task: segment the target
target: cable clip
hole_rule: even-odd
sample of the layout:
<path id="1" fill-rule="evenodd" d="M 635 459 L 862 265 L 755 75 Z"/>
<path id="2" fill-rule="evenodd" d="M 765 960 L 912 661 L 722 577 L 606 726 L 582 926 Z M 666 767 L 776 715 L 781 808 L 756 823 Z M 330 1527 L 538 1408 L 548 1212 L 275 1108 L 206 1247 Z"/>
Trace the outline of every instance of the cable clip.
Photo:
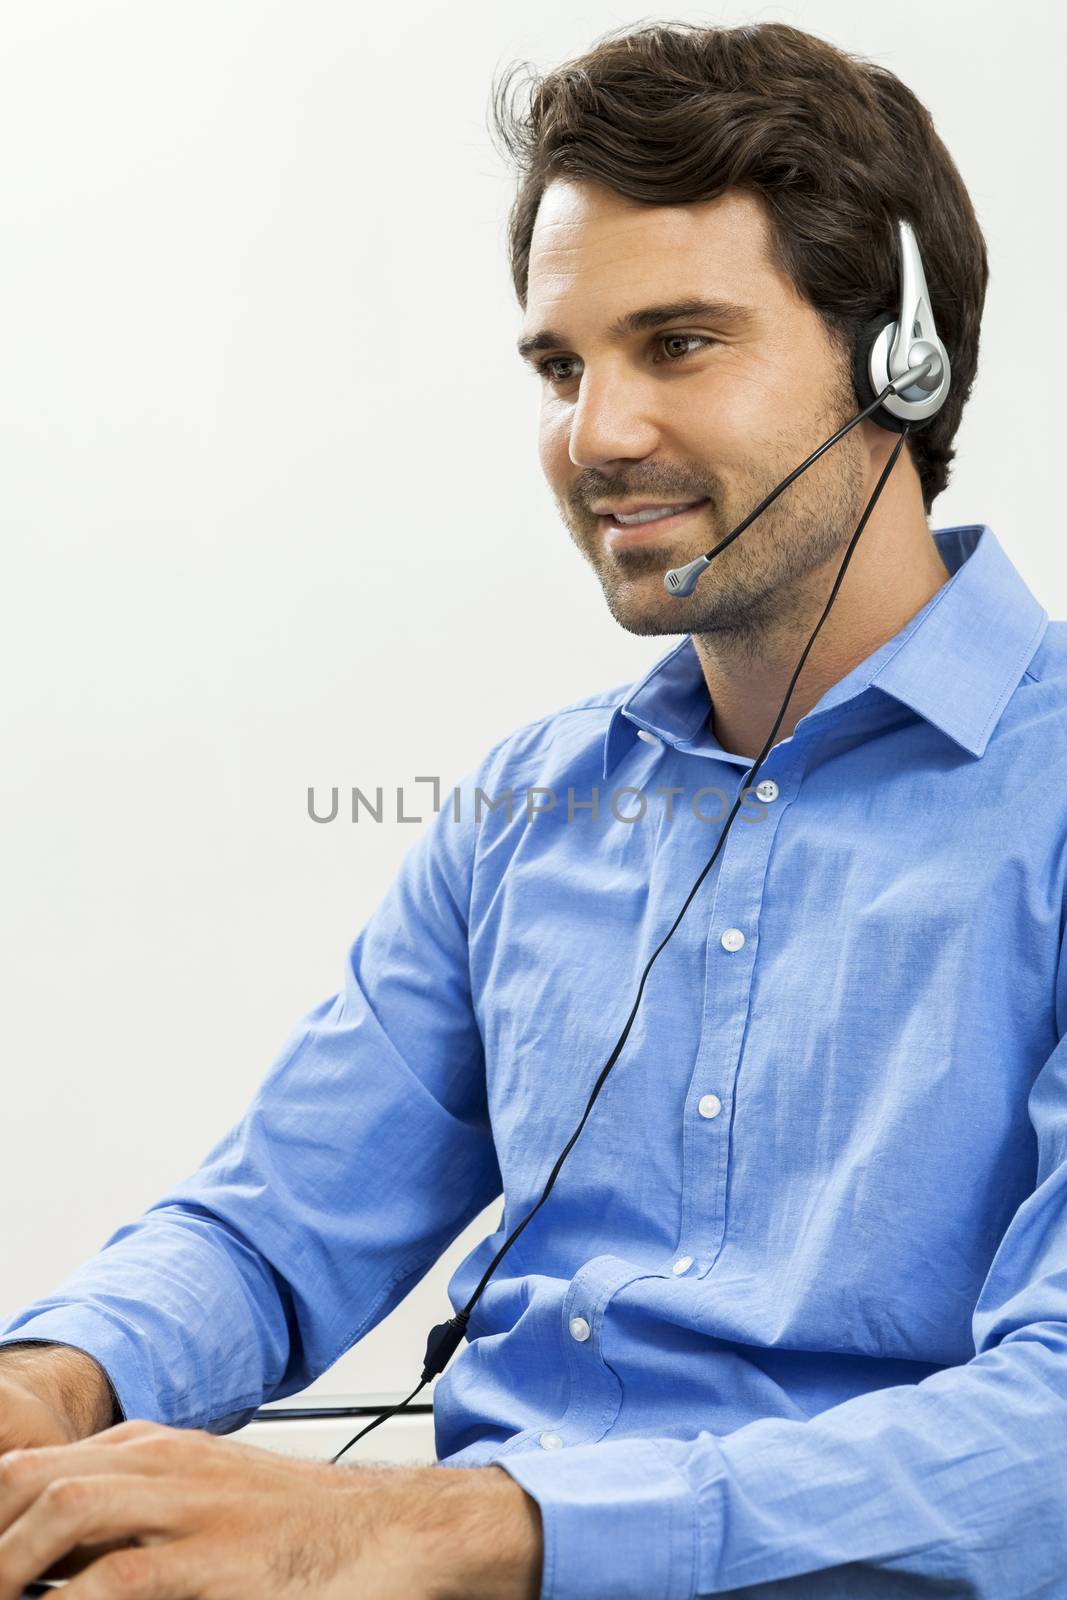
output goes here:
<path id="1" fill-rule="evenodd" d="M 424 1383 L 441 1374 L 463 1338 L 469 1318 L 469 1312 L 461 1311 L 446 1322 L 433 1327 L 428 1337 L 422 1377 Z"/>

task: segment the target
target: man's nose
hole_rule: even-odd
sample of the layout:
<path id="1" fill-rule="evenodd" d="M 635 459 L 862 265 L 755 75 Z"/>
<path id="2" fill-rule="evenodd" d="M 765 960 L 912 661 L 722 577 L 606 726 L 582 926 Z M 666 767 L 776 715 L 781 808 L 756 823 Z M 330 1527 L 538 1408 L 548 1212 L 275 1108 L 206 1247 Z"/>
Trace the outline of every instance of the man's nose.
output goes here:
<path id="1" fill-rule="evenodd" d="M 647 390 L 643 385 L 610 376 L 607 370 L 596 376 L 587 368 L 581 377 L 579 393 L 570 421 L 569 451 L 571 462 L 578 467 L 601 468 L 623 459 L 642 459 L 656 451 L 659 434 L 649 411 Z"/>

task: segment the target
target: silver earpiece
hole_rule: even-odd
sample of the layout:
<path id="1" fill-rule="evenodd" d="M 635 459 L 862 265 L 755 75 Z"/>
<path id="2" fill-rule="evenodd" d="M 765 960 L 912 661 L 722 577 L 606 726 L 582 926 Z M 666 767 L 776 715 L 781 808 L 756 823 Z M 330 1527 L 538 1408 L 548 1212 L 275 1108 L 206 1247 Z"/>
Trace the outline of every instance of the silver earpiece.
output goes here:
<path id="1" fill-rule="evenodd" d="M 868 360 L 868 376 L 874 393 L 879 394 L 891 382 L 897 384 L 897 392 L 886 397 L 882 408 L 891 415 L 905 421 L 919 422 L 935 414 L 944 402 L 951 382 L 951 369 L 948 353 L 937 335 L 918 243 L 910 224 L 902 218 L 897 222 L 901 268 L 901 300 L 899 318 L 882 329 L 873 343 Z M 910 376 L 910 370 L 933 356 L 937 359 L 922 378 L 902 388 L 899 381 Z"/>

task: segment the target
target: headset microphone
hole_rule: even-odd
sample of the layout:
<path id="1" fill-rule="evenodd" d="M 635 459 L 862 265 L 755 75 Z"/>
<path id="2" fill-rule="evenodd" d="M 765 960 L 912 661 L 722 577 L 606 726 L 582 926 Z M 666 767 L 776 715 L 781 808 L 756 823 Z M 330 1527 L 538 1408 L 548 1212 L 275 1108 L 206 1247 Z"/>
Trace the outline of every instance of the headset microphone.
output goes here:
<path id="1" fill-rule="evenodd" d="M 712 550 L 681 567 L 669 570 L 664 579 L 666 591 L 681 598 L 692 594 L 699 576 L 716 556 L 772 503 L 775 498 L 849 429 L 868 417 L 879 426 L 895 432 L 914 431 L 941 410 L 951 386 L 951 365 L 947 351 L 937 335 L 921 257 L 913 229 L 903 217 L 897 223 L 900 270 L 900 305 L 898 313 L 879 313 L 861 329 L 856 342 L 852 366 L 853 384 L 864 408 L 789 475 L 743 521 Z"/>
<path id="2" fill-rule="evenodd" d="M 682 598 L 693 593 L 698 579 L 709 563 L 758 517 L 782 491 L 849 430 L 867 417 L 888 431 L 911 432 L 940 412 L 952 382 L 949 356 L 936 331 L 922 261 L 914 231 L 905 219 L 897 220 L 900 267 L 901 301 L 898 314 L 880 313 L 860 329 L 852 363 L 853 384 L 865 407 L 795 469 L 727 536 L 709 552 L 665 573 L 664 584 L 667 592 Z"/>
<path id="3" fill-rule="evenodd" d="M 663 579 L 667 592 L 680 597 L 688 596 L 694 591 L 698 578 L 716 556 L 738 537 L 777 497 L 787 487 L 834 443 L 883 404 L 887 395 L 895 394 L 903 387 L 937 379 L 941 370 L 940 357 L 934 352 L 919 365 L 909 370 L 900 378 L 890 383 L 876 399 L 844 425 L 773 489 L 743 521 L 711 550 L 680 567 L 668 570 Z M 900 431 L 910 431 L 906 422 Z"/>
<path id="4" fill-rule="evenodd" d="M 647 962 L 627 1022 L 595 1084 L 578 1127 L 556 1161 L 541 1196 L 497 1252 L 463 1309 L 429 1332 L 421 1381 L 406 1399 L 380 1414 L 334 1456 L 335 1463 L 362 1437 L 410 1403 L 426 1383 L 442 1372 L 464 1336 L 471 1312 L 501 1260 L 549 1196 L 562 1165 L 582 1131 L 595 1102 L 631 1031 L 651 967 L 673 934 L 719 854 L 749 785 L 772 747 L 802 668 L 837 594 L 856 545 L 910 432 L 929 422 L 942 409 L 952 384 L 949 356 L 936 331 L 917 240 L 906 219 L 897 221 L 900 301 L 898 313 L 879 313 L 860 330 L 853 352 L 852 379 L 862 409 L 797 467 L 733 530 L 709 552 L 664 575 L 666 592 L 682 597 L 692 593 L 699 578 L 714 557 L 743 532 L 822 453 L 864 419 L 900 435 L 881 474 L 847 548 L 825 606 L 799 660 L 774 723 L 756 759 L 744 777 L 712 853 L 692 887 L 671 928 Z"/>

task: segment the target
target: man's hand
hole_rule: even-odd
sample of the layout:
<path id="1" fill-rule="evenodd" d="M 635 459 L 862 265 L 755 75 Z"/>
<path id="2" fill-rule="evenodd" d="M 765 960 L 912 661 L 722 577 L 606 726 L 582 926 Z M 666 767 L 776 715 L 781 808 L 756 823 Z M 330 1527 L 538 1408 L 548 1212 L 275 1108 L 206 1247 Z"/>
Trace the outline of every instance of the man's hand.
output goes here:
<path id="1" fill-rule="evenodd" d="M 472 1575 L 467 1593 L 521 1600 L 539 1593 L 540 1551 L 534 1548 L 528 1511 L 505 1521 L 513 1536 L 499 1560 L 485 1536 L 495 1515 L 516 1509 L 520 1488 L 499 1469 L 346 1467 L 296 1460 L 199 1431 L 177 1430 L 146 1422 L 128 1422 L 76 1443 L 0 1455 L 0 1600 L 18 1600 L 25 1584 L 37 1577 L 74 1575 L 63 1600 L 272 1600 L 294 1596 L 310 1600 L 444 1600 L 456 1572 Z"/>

